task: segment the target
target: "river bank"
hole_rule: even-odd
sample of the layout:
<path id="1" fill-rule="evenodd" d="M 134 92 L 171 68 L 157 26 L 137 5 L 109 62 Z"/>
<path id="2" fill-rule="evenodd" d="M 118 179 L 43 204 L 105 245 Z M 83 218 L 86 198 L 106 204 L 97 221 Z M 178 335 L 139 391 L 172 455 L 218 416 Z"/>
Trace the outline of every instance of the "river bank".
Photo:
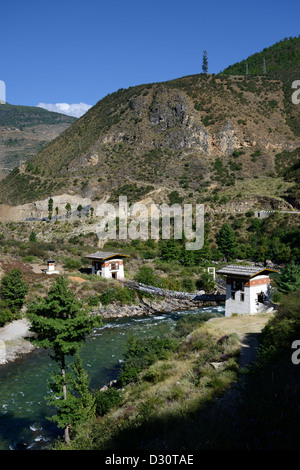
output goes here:
<path id="1" fill-rule="evenodd" d="M 6 325 L 0 329 L 0 365 L 12 362 L 22 355 L 32 352 L 35 348 L 33 344 L 24 338 L 27 337 L 32 336 L 32 334 L 29 330 L 30 325 L 29 321 L 25 318 L 18 320 L 16 320 Z"/>

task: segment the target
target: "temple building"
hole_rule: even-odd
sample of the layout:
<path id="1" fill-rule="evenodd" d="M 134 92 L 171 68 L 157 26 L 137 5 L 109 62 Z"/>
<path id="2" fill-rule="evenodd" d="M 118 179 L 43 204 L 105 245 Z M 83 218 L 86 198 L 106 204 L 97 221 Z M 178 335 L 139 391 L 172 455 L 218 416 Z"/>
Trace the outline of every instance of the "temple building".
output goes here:
<path id="1" fill-rule="evenodd" d="M 106 252 L 95 252 L 85 257 L 92 261 L 92 273 L 106 278 L 123 279 L 124 277 L 124 267 L 123 258 L 129 258 L 130 256 L 125 254 Z"/>
<path id="2" fill-rule="evenodd" d="M 226 293 L 225 316 L 230 316 L 234 314 L 245 315 L 251 315 L 266 312 L 272 309 L 270 293 L 270 282 L 269 273 L 278 272 L 277 270 L 248 266 L 234 265 L 230 265 L 217 271 L 217 273 L 226 276 Z"/>

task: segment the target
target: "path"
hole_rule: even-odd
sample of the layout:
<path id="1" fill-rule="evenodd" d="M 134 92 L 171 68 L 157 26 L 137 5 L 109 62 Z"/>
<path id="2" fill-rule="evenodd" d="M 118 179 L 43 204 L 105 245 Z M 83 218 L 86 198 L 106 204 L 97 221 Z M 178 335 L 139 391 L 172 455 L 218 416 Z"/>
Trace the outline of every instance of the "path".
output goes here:
<path id="1" fill-rule="evenodd" d="M 231 317 L 214 318 L 208 321 L 207 324 L 208 331 L 214 334 L 221 332 L 228 334 L 234 333 L 238 334 L 241 344 L 241 352 L 239 362 L 240 367 L 247 367 L 256 358 L 259 341 L 258 343 L 259 335 L 266 324 L 272 316 L 272 313 L 266 313 L 264 314 L 260 314 L 248 316 L 249 315 L 243 315 Z"/>

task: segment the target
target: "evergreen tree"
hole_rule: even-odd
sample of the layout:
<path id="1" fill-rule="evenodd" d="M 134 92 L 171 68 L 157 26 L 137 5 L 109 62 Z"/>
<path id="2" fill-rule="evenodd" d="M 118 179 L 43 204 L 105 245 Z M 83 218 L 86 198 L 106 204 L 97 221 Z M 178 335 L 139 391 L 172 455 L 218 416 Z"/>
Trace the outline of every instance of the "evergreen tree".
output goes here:
<path id="1" fill-rule="evenodd" d="M 67 218 L 69 218 L 71 211 L 71 207 L 70 203 L 67 203 L 65 207 L 65 208 L 67 212 L 67 216 L 66 214 Z"/>
<path id="2" fill-rule="evenodd" d="M 203 54 L 202 69 L 203 73 L 207 73 L 208 71 L 208 61 L 207 52 L 208 51 L 204 50 Z"/>
<path id="3" fill-rule="evenodd" d="M 291 263 L 284 268 L 278 280 L 276 280 L 279 289 L 287 293 L 293 291 L 300 287 L 300 265 L 297 265 L 293 263 Z"/>
<path id="4" fill-rule="evenodd" d="M 21 270 L 13 268 L 7 275 L 2 278 L 1 283 L 1 293 L 6 305 L 14 312 L 21 309 L 25 301 L 25 297 L 28 292 L 28 286 L 23 280 Z"/>
<path id="5" fill-rule="evenodd" d="M 162 243 L 161 252 L 161 259 L 165 260 L 166 261 L 179 261 L 181 257 L 181 248 L 179 244 L 179 243 L 174 240 L 170 239 L 171 240 L 167 240 Z"/>
<path id="6" fill-rule="evenodd" d="M 81 213 L 83 209 L 82 205 L 80 205 L 82 204 L 78 205 L 77 209 L 78 213 L 78 217 L 81 218 Z"/>
<path id="7" fill-rule="evenodd" d="M 75 298 L 71 290 L 69 290 L 65 277 L 59 277 L 50 289 L 47 296 L 39 299 L 28 307 L 28 317 L 31 322 L 30 331 L 35 332 L 35 337 L 27 338 L 39 347 L 52 350 L 51 358 L 55 360 L 60 368 L 60 376 L 56 376 L 54 382 L 54 390 L 56 394 L 60 388 L 59 398 L 56 403 L 58 412 L 54 418 L 58 423 L 59 427 L 64 427 L 65 442 L 68 444 L 70 440 L 69 428 L 78 420 L 77 414 L 73 420 L 74 409 L 76 409 L 76 401 L 74 397 L 71 393 L 67 393 L 67 386 L 68 378 L 66 372 L 67 369 L 66 358 L 72 356 L 77 353 L 81 344 L 85 337 L 99 321 L 94 317 L 89 316 L 83 311 L 81 303 Z"/>
<path id="8" fill-rule="evenodd" d="M 52 219 L 53 209 L 53 200 L 51 197 L 48 202 L 48 217 L 50 221 Z"/>
<path id="9" fill-rule="evenodd" d="M 226 259 L 230 259 L 233 258 L 236 253 L 237 242 L 236 241 L 235 234 L 233 230 L 229 225 L 225 223 L 217 235 L 216 239 L 218 247 L 225 257 Z"/>
<path id="10" fill-rule="evenodd" d="M 29 241 L 32 242 L 36 242 L 37 240 L 36 233 L 33 231 L 32 231 L 29 237 Z"/>
<path id="11" fill-rule="evenodd" d="M 193 250 L 187 250 L 184 248 L 183 247 L 182 254 L 181 263 L 185 266 L 195 266 L 195 254 Z"/>
<path id="12" fill-rule="evenodd" d="M 63 393 L 63 383 L 64 379 L 61 374 L 53 374 L 50 386 L 52 393 L 52 395 L 46 399 L 49 405 L 56 407 L 58 413 L 50 418 L 51 421 L 56 421 L 59 427 L 65 428 L 65 423 L 69 423 L 71 428 L 74 428 L 83 422 L 93 418 L 95 415 L 96 406 L 95 397 L 89 390 L 89 384 L 88 375 L 83 367 L 82 360 L 77 352 L 76 360 L 71 366 L 72 372 L 65 375 L 66 381 L 68 384 L 68 392 L 65 400 Z"/>

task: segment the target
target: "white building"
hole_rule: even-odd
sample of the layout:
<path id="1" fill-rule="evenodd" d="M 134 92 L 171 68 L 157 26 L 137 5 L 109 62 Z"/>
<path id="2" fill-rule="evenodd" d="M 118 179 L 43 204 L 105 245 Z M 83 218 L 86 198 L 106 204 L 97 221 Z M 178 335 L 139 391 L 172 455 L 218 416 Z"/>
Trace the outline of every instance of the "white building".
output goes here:
<path id="1" fill-rule="evenodd" d="M 55 260 L 53 259 L 49 259 L 48 261 L 47 259 L 47 263 L 48 267 L 46 271 L 44 272 L 47 274 L 59 274 L 59 272 L 60 271 L 56 270 L 55 264 Z"/>
<path id="2" fill-rule="evenodd" d="M 123 279 L 124 277 L 124 267 L 123 258 L 129 258 L 130 256 L 125 254 L 106 252 L 95 252 L 85 257 L 92 260 L 92 273 L 106 278 Z"/>
<path id="3" fill-rule="evenodd" d="M 247 266 L 230 265 L 217 271 L 217 273 L 226 276 L 226 293 L 225 316 L 231 316 L 232 314 L 247 315 L 251 315 L 268 311 L 271 307 L 270 302 L 270 283 L 269 272 L 279 272 L 272 269 Z"/>

